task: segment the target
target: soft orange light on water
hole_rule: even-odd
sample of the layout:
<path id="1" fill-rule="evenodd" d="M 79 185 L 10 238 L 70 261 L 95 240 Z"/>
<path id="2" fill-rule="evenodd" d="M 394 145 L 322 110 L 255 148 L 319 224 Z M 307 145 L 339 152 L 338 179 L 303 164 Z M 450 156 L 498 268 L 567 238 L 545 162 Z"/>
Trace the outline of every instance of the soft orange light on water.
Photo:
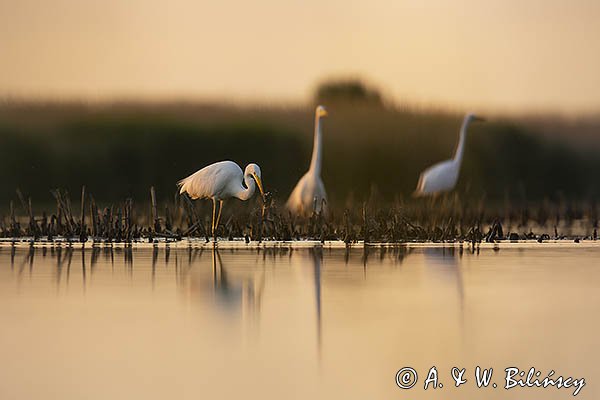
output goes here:
<path id="1" fill-rule="evenodd" d="M 0 392 L 2 398 L 104 399 L 109 398 L 235 398 L 264 399 L 295 398 L 438 398 L 512 398 L 534 397 L 553 399 L 571 397 L 570 389 L 501 389 L 504 367 L 519 367 L 587 379 L 581 398 L 592 398 L 599 393 L 593 383 L 598 377 L 596 336 L 598 324 L 594 317 L 600 305 L 598 254 L 595 248 L 558 248 L 547 245 L 525 248 L 503 245 L 498 253 L 489 248 L 473 255 L 466 250 L 427 247 L 372 250 L 366 257 L 362 250 L 325 249 L 267 250 L 222 250 L 213 255 L 210 249 L 164 248 L 157 249 L 87 248 L 83 255 L 80 249 L 36 248 L 32 255 L 27 247 L 0 247 L 0 353 L 2 357 Z M 409 365 L 419 372 L 419 384 L 406 393 L 393 382 L 396 371 Z M 476 389 L 473 375 L 475 366 L 493 367 L 499 388 Z M 422 386 L 429 368 L 436 365 L 443 389 L 423 391 Z M 449 373 L 453 366 L 466 368 L 469 383 L 455 389 Z"/>

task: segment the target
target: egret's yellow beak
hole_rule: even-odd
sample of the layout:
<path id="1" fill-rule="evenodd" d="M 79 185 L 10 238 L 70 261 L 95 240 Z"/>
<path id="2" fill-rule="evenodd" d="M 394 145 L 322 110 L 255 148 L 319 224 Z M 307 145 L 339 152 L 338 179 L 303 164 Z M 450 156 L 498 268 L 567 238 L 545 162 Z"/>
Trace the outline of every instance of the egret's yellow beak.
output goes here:
<path id="1" fill-rule="evenodd" d="M 320 113 L 321 117 L 325 117 L 328 116 L 328 112 L 324 109 L 322 109 Z"/>
<path id="2" fill-rule="evenodd" d="M 263 199 L 265 198 L 265 196 L 263 188 L 261 179 L 255 174 L 253 174 L 253 176 L 256 182 L 260 192 Z"/>

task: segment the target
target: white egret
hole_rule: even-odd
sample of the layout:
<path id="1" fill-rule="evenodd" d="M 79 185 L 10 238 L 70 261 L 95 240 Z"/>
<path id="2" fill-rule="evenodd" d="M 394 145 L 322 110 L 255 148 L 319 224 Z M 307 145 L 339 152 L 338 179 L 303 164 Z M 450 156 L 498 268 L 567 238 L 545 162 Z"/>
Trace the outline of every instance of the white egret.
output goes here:
<path id="1" fill-rule="evenodd" d="M 459 140 L 454 157 L 452 159 L 440 162 L 428 168 L 421 173 L 414 196 L 424 196 L 433 195 L 452 190 L 455 186 L 457 182 L 463 157 L 464 148 L 466 139 L 467 128 L 472 121 L 483 121 L 485 120 L 473 114 L 469 113 L 464 118 L 460 131 Z"/>
<path id="2" fill-rule="evenodd" d="M 178 186 L 180 186 L 180 194 L 187 192 L 192 199 L 210 198 L 213 202 L 212 229 L 212 235 L 216 239 L 215 232 L 218 226 L 222 210 L 224 200 L 230 198 L 234 197 L 244 201 L 250 199 L 253 195 L 257 185 L 264 200 L 264 193 L 261 178 L 261 171 L 258 165 L 254 164 L 248 164 L 243 173 L 239 166 L 234 162 L 230 161 L 221 161 L 205 167 L 178 182 Z M 218 216 L 216 212 L 217 202 L 219 203 Z"/>
<path id="3" fill-rule="evenodd" d="M 328 115 L 324 106 L 320 105 L 316 107 L 313 150 L 311 162 L 308 172 L 300 179 L 291 194 L 286 204 L 288 209 L 295 213 L 305 215 L 311 213 L 316 205 L 316 212 L 324 211 L 322 208 L 327 199 L 325 188 L 320 176 L 322 160 L 322 143 L 321 118 Z"/>

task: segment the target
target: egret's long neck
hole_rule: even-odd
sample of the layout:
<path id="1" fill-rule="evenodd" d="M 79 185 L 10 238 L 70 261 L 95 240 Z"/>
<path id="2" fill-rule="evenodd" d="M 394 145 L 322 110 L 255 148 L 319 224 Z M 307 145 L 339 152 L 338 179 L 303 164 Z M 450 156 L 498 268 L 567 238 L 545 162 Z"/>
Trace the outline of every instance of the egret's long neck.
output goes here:
<path id="1" fill-rule="evenodd" d="M 254 179 L 250 176 L 252 175 L 245 175 L 244 178 L 244 182 L 246 186 L 246 188 L 241 188 L 241 190 L 234 196 L 243 201 L 250 199 L 253 195 L 255 191 L 256 187 L 256 185 Z"/>
<path id="2" fill-rule="evenodd" d="M 467 129 L 469 125 L 471 120 L 469 117 L 465 117 L 460 130 L 459 139 L 454 158 L 454 161 L 461 163 L 462 161 L 466 139 Z"/>
<path id="3" fill-rule="evenodd" d="M 321 123 L 321 119 L 317 114 L 315 117 L 314 140 L 312 157 L 310 166 L 309 171 L 319 176 L 321 171 L 322 153 L 322 144 Z"/>

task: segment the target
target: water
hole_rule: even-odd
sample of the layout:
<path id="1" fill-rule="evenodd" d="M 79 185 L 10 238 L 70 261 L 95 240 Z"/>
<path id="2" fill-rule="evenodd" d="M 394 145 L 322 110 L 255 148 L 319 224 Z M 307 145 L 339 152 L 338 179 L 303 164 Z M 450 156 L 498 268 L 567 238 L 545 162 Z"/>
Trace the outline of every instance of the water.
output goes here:
<path id="1" fill-rule="evenodd" d="M 210 249 L 177 244 L 167 247 L 105 247 L 91 248 L 0 246 L 0 399 L 107 399 L 112 398 L 177 399 L 289 399 L 508 398 L 569 399 L 575 389 L 504 388 L 505 367 L 537 368 L 543 378 L 552 370 L 566 377 L 585 378 L 586 385 L 576 398 L 598 398 L 599 376 L 598 315 L 600 308 L 600 248 L 594 245 L 501 245 L 499 250 L 488 246 L 472 253 L 467 249 L 436 247 L 372 248 L 366 255 L 362 247 L 348 251 L 340 248 L 256 249 Z M 399 389 L 394 380 L 397 370 L 410 366 L 418 372 L 419 382 L 410 390 Z M 474 367 L 494 368 L 493 381 L 499 388 L 476 388 Z M 443 388 L 422 390 L 430 367 L 436 366 Z M 455 389 L 450 373 L 452 367 L 466 368 L 467 383 Z"/>

